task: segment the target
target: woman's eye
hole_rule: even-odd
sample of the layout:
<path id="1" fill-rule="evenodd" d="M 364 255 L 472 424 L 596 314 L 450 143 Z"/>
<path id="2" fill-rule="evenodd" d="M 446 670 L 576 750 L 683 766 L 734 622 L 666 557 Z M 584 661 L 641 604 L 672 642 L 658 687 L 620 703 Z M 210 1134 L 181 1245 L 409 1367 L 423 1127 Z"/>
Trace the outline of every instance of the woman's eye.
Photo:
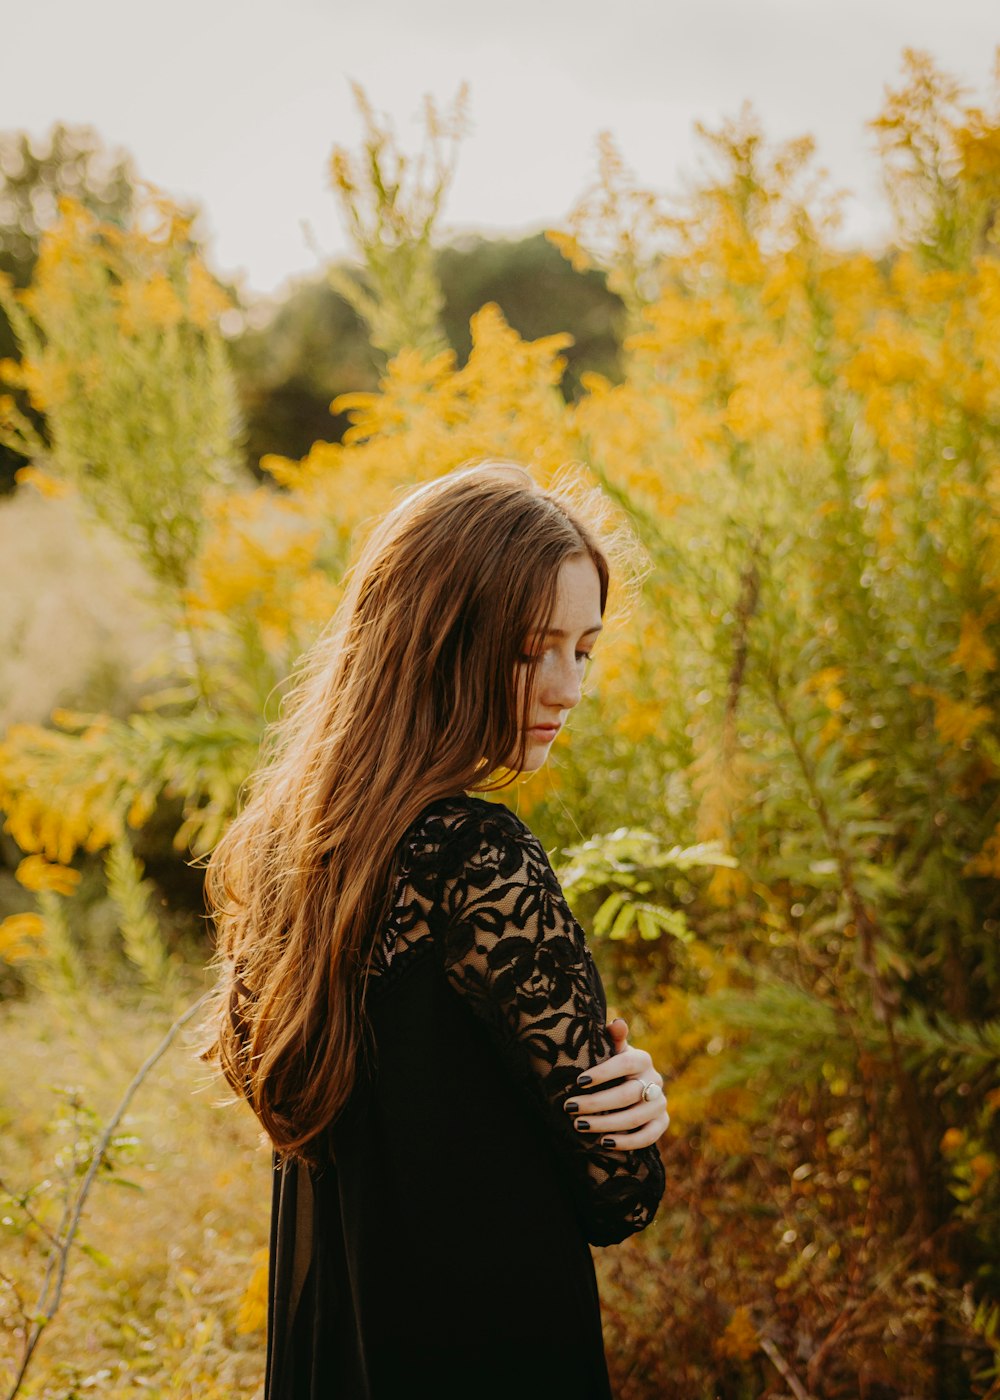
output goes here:
<path id="1" fill-rule="evenodd" d="M 519 662 L 523 664 L 533 664 L 542 661 L 550 652 L 552 648 L 546 648 L 536 654 L 521 653 L 518 657 Z M 583 662 L 591 660 L 593 653 L 589 651 L 583 651 L 577 650 L 575 654 L 577 662 Z"/>

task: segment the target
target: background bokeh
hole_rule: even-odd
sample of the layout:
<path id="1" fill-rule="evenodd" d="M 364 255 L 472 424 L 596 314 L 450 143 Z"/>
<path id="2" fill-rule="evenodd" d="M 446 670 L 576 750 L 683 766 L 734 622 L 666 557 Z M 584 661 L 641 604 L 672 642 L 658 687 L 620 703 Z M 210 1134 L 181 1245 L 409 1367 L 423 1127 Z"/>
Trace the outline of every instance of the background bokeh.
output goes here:
<path id="1" fill-rule="evenodd" d="M 729 111 L 688 122 L 694 163 L 672 185 L 640 179 L 614 133 L 598 139 L 591 176 L 548 224 L 511 236 L 447 229 L 448 204 L 477 148 L 474 92 L 431 97 L 405 140 L 363 84 L 352 89 L 352 139 L 325 143 L 326 198 L 343 231 L 341 252 L 264 300 L 212 259 L 202 208 L 141 178 L 135 158 L 83 123 L 0 132 L 0 577 L 0 808 L 0 1298 L 5 1394 L 251 1398 L 262 1384 L 270 1155 L 250 1115 L 196 1058 L 194 1021 L 178 1032 L 101 1138 L 138 1069 L 207 984 L 208 938 L 198 864 L 228 820 L 297 660 L 337 604 L 343 571 L 373 521 L 404 488 L 485 454 L 518 459 L 548 483 L 571 469 L 633 525 L 648 560 L 640 597 L 617 595 L 585 697 L 543 771 L 505 794 L 550 848 L 618 1011 L 668 1079 L 667 1197 L 648 1231 L 598 1256 L 609 1364 L 618 1398 L 1000 1396 L 1000 905 L 1000 746 L 997 735 L 1000 628 L 1000 88 L 963 86 L 936 54 L 897 46 L 863 130 L 884 204 L 866 220 L 824 173 L 812 138 L 773 130 L 729 71 Z M 554 166 L 567 139 L 539 106 L 531 129 Z M 637 92 L 653 81 L 636 50 Z"/>

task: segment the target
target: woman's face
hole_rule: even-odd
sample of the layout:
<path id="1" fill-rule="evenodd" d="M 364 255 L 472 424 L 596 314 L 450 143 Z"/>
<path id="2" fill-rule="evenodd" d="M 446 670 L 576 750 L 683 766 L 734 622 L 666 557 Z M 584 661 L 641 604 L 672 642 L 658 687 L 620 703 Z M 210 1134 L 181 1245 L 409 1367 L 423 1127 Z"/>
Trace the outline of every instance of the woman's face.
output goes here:
<path id="1" fill-rule="evenodd" d="M 570 711 L 581 699 L 583 675 L 592 649 L 601 628 L 600 581 L 597 569 L 588 554 L 565 559 L 558 574 L 554 610 L 546 634 L 531 633 L 526 640 L 526 651 L 537 654 L 537 660 L 519 665 L 517 675 L 518 715 L 522 712 L 525 694 L 533 664 L 535 682 L 528 722 L 528 741 L 521 771 L 532 772 L 541 767 L 548 756 L 550 747 Z"/>

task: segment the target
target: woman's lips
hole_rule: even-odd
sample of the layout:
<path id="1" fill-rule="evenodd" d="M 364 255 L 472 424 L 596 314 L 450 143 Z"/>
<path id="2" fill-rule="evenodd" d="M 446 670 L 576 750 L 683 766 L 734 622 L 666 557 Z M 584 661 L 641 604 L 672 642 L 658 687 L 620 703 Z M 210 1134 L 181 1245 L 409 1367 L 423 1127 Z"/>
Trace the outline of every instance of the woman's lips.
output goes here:
<path id="1" fill-rule="evenodd" d="M 532 727 L 529 731 L 529 733 L 535 734 L 547 740 L 554 739 L 562 726 L 553 723 L 552 725 L 537 725 Z"/>

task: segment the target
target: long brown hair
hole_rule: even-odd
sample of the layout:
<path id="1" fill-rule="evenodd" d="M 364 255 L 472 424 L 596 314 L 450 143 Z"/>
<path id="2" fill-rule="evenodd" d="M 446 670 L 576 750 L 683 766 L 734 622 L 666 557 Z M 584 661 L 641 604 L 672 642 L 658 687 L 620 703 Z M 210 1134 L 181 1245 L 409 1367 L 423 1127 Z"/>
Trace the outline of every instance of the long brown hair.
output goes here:
<path id="1" fill-rule="evenodd" d="M 278 1151 L 316 1160 L 319 1135 L 333 1122 L 351 1094 L 362 1044 L 369 953 L 391 900 L 395 848 L 425 805 L 444 795 L 493 790 L 512 782 L 524 761 L 531 674 L 518 715 L 517 670 L 529 633 L 551 620 L 559 569 L 567 558 L 588 554 L 598 570 L 603 615 L 610 577 L 605 555 L 565 493 L 541 490 L 526 470 L 508 462 L 486 462 L 463 467 L 412 491 L 378 523 L 350 574 L 342 604 L 300 665 L 279 717 L 264 735 L 261 762 L 245 786 L 249 797 L 206 863 L 206 898 L 216 924 L 219 977 L 205 1059 L 217 1061 L 232 1087 L 246 1098 Z"/>

